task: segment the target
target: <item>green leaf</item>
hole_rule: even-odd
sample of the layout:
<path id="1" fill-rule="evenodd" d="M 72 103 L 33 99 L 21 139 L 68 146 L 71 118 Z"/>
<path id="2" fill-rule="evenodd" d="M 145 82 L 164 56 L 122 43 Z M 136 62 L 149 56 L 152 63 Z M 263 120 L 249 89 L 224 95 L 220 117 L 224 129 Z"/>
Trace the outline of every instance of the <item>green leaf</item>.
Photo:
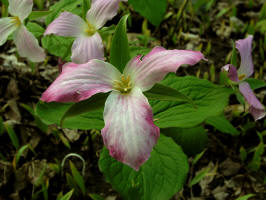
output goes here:
<path id="1" fill-rule="evenodd" d="M 15 164 L 17 165 L 20 159 L 20 158 L 25 150 L 29 148 L 29 145 L 28 144 L 23 146 L 17 151 L 15 158 Z"/>
<path id="2" fill-rule="evenodd" d="M 64 121 L 63 128 L 78 129 L 84 130 L 95 129 L 102 129 L 104 125 L 103 116 L 103 109 L 95 111 L 92 111 L 88 113 L 65 119 Z M 48 103 L 40 102 L 37 104 L 36 111 L 37 115 L 48 125 L 55 124 L 60 125 L 61 120 L 65 113 L 74 104 L 72 103 L 54 103 L 56 102 Z"/>
<path id="3" fill-rule="evenodd" d="M 252 197 L 256 195 L 254 194 L 249 194 L 239 197 L 236 199 L 234 200 L 247 200 Z"/>
<path id="4" fill-rule="evenodd" d="M 152 106 L 154 115 L 155 124 L 161 128 L 176 127 L 186 128 L 195 126 L 203 122 L 207 118 L 212 116 L 216 116 L 222 113 L 225 107 L 228 103 L 229 97 L 233 90 L 228 88 L 223 87 L 213 84 L 207 80 L 198 79 L 198 78 L 190 76 L 182 77 L 178 77 L 174 74 L 169 74 L 167 78 L 160 83 L 174 89 L 185 95 L 193 101 L 194 105 L 182 102 L 151 101 L 150 102 Z"/>
<path id="5" fill-rule="evenodd" d="M 147 47 L 137 46 L 129 46 L 130 56 L 130 58 L 133 58 L 139 55 L 144 55 L 148 54 L 151 50 L 151 49 Z"/>
<path id="6" fill-rule="evenodd" d="M 0 137 L 4 132 L 4 122 L 2 117 L 0 115 Z"/>
<path id="7" fill-rule="evenodd" d="M 80 8 L 82 4 L 82 0 L 60 0 L 60 1 L 56 3 L 52 6 L 50 8 L 51 13 L 46 17 L 46 22 L 45 20 L 46 25 L 49 25 L 55 18 L 59 16 L 60 13 L 64 11 L 68 11 L 78 15 L 81 16 L 82 12 L 82 8 L 81 10 Z"/>
<path id="8" fill-rule="evenodd" d="M 43 27 L 36 23 L 30 22 L 26 24 L 26 26 L 29 31 L 37 38 L 38 38 L 43 35 L 44 31 L 45 31 Z"/>
<path id="9" fill-rule="evenodd" d="M 74 38 L 60 36 L 52 35 L 46 35 L 48 36 L 44 36 L 41 41 L 42 42 L 42 46 L 51 54 L 60 58 L 67 61 L 71 61 L 70 56 L 71 58 L 71 49 Z"/>
<path id="10" fill-rule="evenodd" d="M 197 174 L 191 181 L 189 184 L 189 187 L 191 187 L 196 184 L 207 175 L 207 173 L 211 170 L 208 168 L 206 169 L 204 169 Z"/>
<path id="11" fill-rule="evenodd" d="M 83 178 L 80 174 L 78 170 L 76 168 L 74 164 L 70 161 L 69 160 L 71 172 L 75 181 L 81 190 L 83 195 L 87 194 L 86 193 L 86 189 L 85 184 Z"/>
<path id="12" fill-rule="evenodd" d="M 254 153 L 251 161 L 248 165 L 248 168 L 252 170 L 253 171 L 258 171 L 260 169 L 262 157 L 264 152 L 264 143 L 262 137 L 263 136 L 259 133 L 257 133 L 260 138 L 261 141 L 260 141 L 259 145 L 255 148 L 255 152 Z"/>
<path id="13" fill-rule="evenodd" d="M 110 63 L 116 67 L 116 68 L 122 72 L 130 58 L 129 54 L 129 50 L 127 34 L 127 21 L 128 15 L 126 15 L 121 18 L 115 30 L 114 36 L 113 36 L 111 45 L 110 56 Z"/>
<path id="14" fill-rule="evenodd" d="M 198 127 L 188 128 L 172 128 L 160 129 L 163 134 L 168 136 L 174 139 L 175 142 L 180 145 L 185 153 L 190 156 L 195 155 L 201 152 L 202 152 L 206 145 L 208 140 L 208 137 L 206 132 L 203 126 L 196 126 Z"/>
<path id="15" fill-rule="evenodd" d="M 90 198 L 93 200 L 104 200 L 104 198 L 97 194 L 89 194 Z"/>
<path id="16" fill-rule="evenodd" d="M 231 135 L 236 136 L 240 134 L 240 132 L 229 122 L 231 121 L 228 121 L 223 115 L 221 116 L 213 116 L 206 119 L 206 123 L 214 127 L 223 133 L 227 133 Z"/>
<path id="17" fill-rule="evenodd" d="M 112 187 L 120 193 L 123 199 L 136 200 L 168 200 L 181 189 L 186 179 L 188 171 L 188 163 L 186 155 L 183 153 L 181 148 L 170 138 L 161 135 L 158 142 L 154 148 L 148 161 L 142 165 L 139 171 L 136 171 L 126 165 L 123 164 L 110 157 L 108 151 L 105 147 L 101 154 L 99 162 L 99 167 L 108 182 L 111 183 Z"/>
<path id="18" fill-rule="evenodd" d="M 167 1 L 165 0 L 156 0 L 156 2 L 153 1 L 155 0 L 129 0 L 128 3 L 132 5 L 135 11 L 139 12 L 140 14 L 141 15 L 149 20 L 153 25 L 158 26 L 161 22 L 163 19 L 166 12 L 167 5 Z"/>
<path id="19" fill-rule="evenodd" d="M 197 154 L 193 160 L 192 163 L 194 165 L 200 160 L 206 151 L 206 149 L 204 149 L 201 153 Z"/>
<path id="20" fill-rule="evenodd" d="M 248 82 L 252 90 L 258 89 L 261 88 L 266 87 L 266 83 L 265 81 L 252 78 L 249 78 L 244 81 Z"/>
<path id="21" fill-rule="evenodd" d="M 143 94 L 149 99 L 155 100 L 170 101 L 181 101 L 188 102 L 191 104 L 193 104 L 193 102 L 190 98 L 176 90 L 170 87 L 164 86 L 166 85 L 159 84 L 155 84 L 152 89 L 151 89 Z"/>
<path id="22" fill-rule="evenodd" d="M 110 94 L 103 93 L 99 93 L 86 100 L 73 104 L 65 113 L 62 118 L 60 124 L 62 125 L 65 119 L 70 117 L 74 117 L 82 114 L 97 110 L 103 108 L 107 97 Z"/>
<path id="23" fill-rule="evenodd" d="M 74 190 L 73 188 L 72 190 L 67 193 L 58 200 L 70 200 L 73 194 Z"/>
<path id="24" fill-rule="evenodd" d="M 7 123 L 4 123 L 5 128 L 9 136 L 9 138 L 10 138 L 13 145 L 16 149 L 19 149 L 19 140 L 15 132 L 11 126 Z"/>
<path id="25" fill-rule="evenodd" d="M 83 18 L 86 19 L 86 15 L 88 10 L 90 9 L 91 5 L 91 0 L 83 0 Z"/>
<path id="26" fill-rule="evenodd" d="M 29 16 L 28 19 L 31 20 L 39 19 L 40 18 L 45 17 L 53 12 L 51 11 L 32 11 Z"/>

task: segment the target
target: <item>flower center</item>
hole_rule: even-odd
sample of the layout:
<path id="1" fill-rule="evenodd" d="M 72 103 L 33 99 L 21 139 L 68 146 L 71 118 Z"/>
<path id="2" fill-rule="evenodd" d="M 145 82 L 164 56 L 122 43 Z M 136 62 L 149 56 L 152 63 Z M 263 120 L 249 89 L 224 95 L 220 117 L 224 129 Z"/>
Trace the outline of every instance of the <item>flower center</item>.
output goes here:
<path id="1" fill-rule="evenodd" d="M 19 17 L 15 16 L 10 18 L 12 18 L 12 24 L 13 22 L 16 26 L 20 26 L 21 25 L 21 21 L 20 21 Z"/>
<path id="2" fill-rule="evenodd" d="M 87 24 L 88 25 L 85 30 L 85 34 L 89 36 L 95 35 L 93 34 L 97 31 L 96 30 L 93 25 L 91 25 L 88 21 Z"/>
<path id="3" fill-rule="evenodd" d="M 238 76 L 238 78 L 240 81 L 244 79 L 246 76 L 245 74 L 242 74 Z"/>
<path id="4" fill-rule="evenodd" d="M 120 80 L 116 81 L 115 80 L 113 85 L 114 89 L 119 91 L 123 94 L 126 94 L 130 92 L 132 88 L 132 85 L 129 74 L 126 78 L 125 75 L 122 75 Z"/>

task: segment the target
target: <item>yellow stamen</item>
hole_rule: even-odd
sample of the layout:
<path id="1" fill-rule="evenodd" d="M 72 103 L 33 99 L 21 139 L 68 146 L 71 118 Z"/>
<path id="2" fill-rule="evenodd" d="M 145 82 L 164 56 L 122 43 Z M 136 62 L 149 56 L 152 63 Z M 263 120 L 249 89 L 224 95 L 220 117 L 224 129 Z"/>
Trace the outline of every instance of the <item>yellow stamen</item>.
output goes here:
<path id="1" fill-rule="evenodd" d="M 89 36 L 95 35 L 94 34 L 96 31 L 95 27 L 88 22 L 87 21 L 87 25 L 88 25 L 85 30 L 85 34 Z"/>
<path id="2" fill-rule="evenodd" d="M 115 81 L 114 82 L 113 86 L 115 90 L 117 90 L 121 92 L 122 94 L 126 94 L 130 92 L 132 88 L 132 85 L 129 74 L 126 78 L 123 74 L 121 77 L 121 80 Z"/>
<path id="3" fill-rule="evenodd" d="M 17 26 L 20 26 L 22 24 L 19 18 L 20 17 L 15 16 L 13 17 L 11 17 L 13 21 L 11 22 L 13 23 Z"/>
<path id="4" fill-rule="evenodd" d="M 244 79 L 246 76 L 245 74 L 242 74 L 238 76 L 238 78 L 240 81 Z"/>

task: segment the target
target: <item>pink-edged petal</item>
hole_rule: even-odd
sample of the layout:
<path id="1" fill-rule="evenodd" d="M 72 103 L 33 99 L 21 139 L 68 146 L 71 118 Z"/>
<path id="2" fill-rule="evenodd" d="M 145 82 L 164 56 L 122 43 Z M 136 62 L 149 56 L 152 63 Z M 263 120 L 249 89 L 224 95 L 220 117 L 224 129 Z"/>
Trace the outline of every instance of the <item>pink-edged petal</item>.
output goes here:
<path id="1" fill-rule="evenodd" d="M 156 143 L 160 133 L 159 128 L 154 125 L 153 120 L 152 110 L 149 104 L 147 98 L 143 94 L 140 89 L 135 87 L 129 94 L 124 95 L 119 92 L 114 91 L 109 95 L 105 104 L 104 112 L 104 116 L 105 126 L 102 130 L 102 135 L 104 143 L 109 150 L 110 155 L 119 161 L 124 163 L 136 170 L 140 169 L 139 168 L 149 157 L 153 147 Z"/>
<path id="2" fill-rule="evenodd" d="M 73 62 L 78 63 L 80 64 L 85 63 L 92 59 L 95 59 L 104 60 L 104 48 L 102 40 L 99 34 L 99 33 L 96 32 L 94 35 L 90 36 L 81 36 L 77 38 L 74 42 L 72 46 L 72 54 L 71 58 Z"/>
<path id="3" fill-rule="evenodd" d="M 38 41 L 33 35 L 33 34 L 28 31 L 24 25 L 22 25 L 15 31 L 14 36 L 14 43 L 16 44 L 18 52 L 21 57 L 25 57 L 32 61 L 33 62 L 40 62 L 44 60 L 45 58 L 45 54 L 43 49 L 39 46 Z"/>
<path id="4" fill-rule="evenodd" d="M 33 0 L 9 0 L 9 5 L 8 10 L 11 15 L 19 17 L 22 21 L 29 16 L 29 15 L 32 11 L 33 5 Z"/>
<path id="5" fill-rule="evenodd" d="M 252 115 L 256 121 L 264 117 L 266 114 L 264 107 L 260 102 L 255 95 L 247 82 L 242 82 L 244 83 L 239 84 L 239 89 L 241 93 L 242 93 L 246 100 L 250 105 L 250 106 L 249 110 Z"/>
<path id="6" fill-rule="evenodd" d="M 57 78 L 42 95 L 41 100 L 48 102 L 56 101 L 57 102 L 78 102 L 86 99 L 97 93 L 105 93 L 111 91 L 114 80 L 120 79 L 121 73 L 117 69 L 110 64 L 100 60 L 96 60 L 96 59 L 84 64 L 80 64 L 68 63 L 64 65 L 61 73 Z"/>
<path id="7" fill-rule="evenodd" d="M 244 75 L 247 77 L 251 76 L 253 74 L 254 68 L 252 60 L 252 44 L 253 36 L 251 35 L 244 39 L 236 41 L 236 47 L 240 53 L 241 59 L 241 64 L 239 69 L 238 70 L 238 76 L 240 77 Z"/>
<path id="8" fill-rule="evenodd" d="M 193 65 L 205 58 L 202 53 L 197 51 L 185 50 L 165 50 L 161 47 L 155 47 L 148 55 L 143 57 L 142 61 L 134 58 L 127 64 L 124 74 L 127 76 L 128 75 L 132 78 L 132 82 L 138 87 L 142 89 L 142 91 L 146 91 L 150 89 L 155 83 L 160 81 L 164 78 L 167 73 L 172 72 L 176 72 L 179 67 L 183 64 Z"/>
<path id="9" fill-rule="evenodd" d="M 86 17 L 88 22 L 92 25 L 97 29 L 100 29 L 106 22 L 107 21 L 113 18 L 117 13 L 119 6 L 119 2 L 122 0 L 92 0 L 91 7 L 88 11 Z"/>
<path id="10" fill-rule="evenodd" d="M 222 66 L 222 70 L 228 72 L 227 74 L 230 80 L 236 82 L 240 81 L 239 80 L 237 70 L 232 64 L 229 64 L 225 65 L 223 68 Z"/>
<path id="11" fill-rule="evenodd" d="M 16 23 L 14 19 L 9 17 L 4 17 L 6 18 L 1 18 L 0 21 L 0 46 L 4 44 L 6 41 L 9 35 L 14 32 L 17 28 L 17 27 Z"/>
<path id="12" fill-rule="evenodd" d="M 47 28 L 44 34 L 44 35 L 53 34 L 61 36 L 77 37 L 83 34 L 85 29 L 87 26 L 86 22 L 80 17 L 69 12 L 62 12 L 59 17 L 54 20 Z"/>

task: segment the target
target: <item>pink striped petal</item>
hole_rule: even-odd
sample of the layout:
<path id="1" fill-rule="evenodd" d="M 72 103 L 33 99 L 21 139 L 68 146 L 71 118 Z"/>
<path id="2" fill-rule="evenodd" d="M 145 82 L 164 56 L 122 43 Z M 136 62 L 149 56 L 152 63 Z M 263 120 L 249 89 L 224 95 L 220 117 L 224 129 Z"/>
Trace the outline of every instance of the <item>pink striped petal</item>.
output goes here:
<path id="1" fill-rule="evenodd" d="M 236 82 L 240 81 L 239 80 L 237 71 L 235 67 L 231 64 L 229 64 L 225 65 L 223 68 L 222 66 L 222 70 L 228 72 L 228 74 L 227 74 L 230 80 Z"/>
<path id="2" fill-rule="evenodd" d="M 239 69 L 238 70 L 238 76 L 240 77 L 244 75 L 245 75 L 246 78 L 252 75 L 254 70 L 254 68 L 252 60 L 252 44 L 253 36 L 251 35 L 244 39 L 236 41 L 236 47 L 240 53 L 241 59 L 241 64 Z"/>
<path id="3" fill-rule="evenodd" d="M 77 38 L 74 42 L 72 46 L 72 54 L 71 58 L 73 62 L 78 63 L 80 64 L 85 63 L 92 59 L 95 59 L 104 60 L 104 48 L 102 40 L 99 34 L 99 33 L 96 32 L 93 36 L 81 36 Z"/>
<path id="4" fill-rule="evenodd" d="M 119 6 L 119 2 L 122 0 L 92 0 L 91 7 L 88 11 L 86 17 L 88 22 L 93 25 L 96 29 L 100 29 L 106 22 L 107 21 L 113 18 L 117 13 Z"/>
<path id="5" fill-rule="evenodd" d="M 200 61 L 200 60 L 205 58 L 202 53 L 197 51 L 183 50 L 165 50 L 161 47 L 155 47 L 149 54 L 143 57 L 142 61 L 138 60 L 135 58 L 130 61 L 127 65 L 124 73 L 127 77 L 128 74 L 132 79 L 135 85 L 145 91 L 149 90 L 155 83 L 160 81 L 164 78 L 167 73 L 171 72 L 175 72 L 182 64 L 186 64 L 193 65 Z"/>
<path id="6" fill-rule="evenodd" d="M 69 12 L 62 12 L 59 17 L 54 20 L 47 28 L 44 34 L 45 35 L 51 34 L 55 34 L 61 36 L 77 37 L 83 34 L 83 33 L 87 26 L 86 22 L 80 17 Z"/>
<path id="7" fill-rule="evenodd" d="M 58 77 L 49 87 L 42 95 L 41 100 L 48 102 L 56 101 L 57 102 L 78 102 L 86 99 L 97 93 L 105 93 L 111 91 L 114 80 L 120 79 L 121 73 L 117 69 L 110 64 L 100 60 L 95 59 L 85 64 L 80 64 L 68 63 L 64 65 L 61 73 Z"/>
<path id="8" fill-rule="evenodd" d="M 33 5 L 33 0 L 9 0 L 9 6 L 8 8 L 9 12 L 11 15 L 19 17 L 21 21 L 22 21 L 29 16 L 29 15 L 32 11 Z"/>
<path id="9" fill-rule="evenodd" d="M 0 21 L 0 46 L 4 44 L 6 41 L 9 35 L 14 32 L 17 28 L 17 26 L 15 20 L 9 17 L 4 17 L 6 18 L 1 18 Z"/>
<path id="10" fill-rule="evenodd" d="M 139 168 L 149 157 L 153 147 L 156 143 L 160 133 L 159 128 L 154 125 L 152 111 L 147 99 L 143 94 L 139 88 L 135 88 L 128 94 L 124 95 L 116 91 L 112 92 L 107 99 L 105 106 L 104 112 L 104 116 L 105 126 L 102 130 L 102 135 L 104 143 L 109 150 L 110 155 L 119 161 L 124 163 L 136 170 L 140 169 Z"/>
<path id="11" fill-rule="evenodd" d="M 26 28 L 24 25 L 22 25 L 15 31 L 14 36 L 14 43 L 16 44 L 18 52 L 21 57 L 25 57 L 32 61 L 33 62 L 40 62 L 44 60 L 45 58 L 45 54 L 43 49 L 39 46 L 38 41 Z"/>
<path id="12" fill-rule="evenodd" d="M 255 95 L 247 82 L 242 82 L 244 83 L 239 84 L 239 89 L 241 93 L 242 93 L 246 100 L 250 105 L 250 106 L 249 110 L 252 115 L 256 121 L 264 117 L 266 114 L 264 107 L 260 102 Z"/>

